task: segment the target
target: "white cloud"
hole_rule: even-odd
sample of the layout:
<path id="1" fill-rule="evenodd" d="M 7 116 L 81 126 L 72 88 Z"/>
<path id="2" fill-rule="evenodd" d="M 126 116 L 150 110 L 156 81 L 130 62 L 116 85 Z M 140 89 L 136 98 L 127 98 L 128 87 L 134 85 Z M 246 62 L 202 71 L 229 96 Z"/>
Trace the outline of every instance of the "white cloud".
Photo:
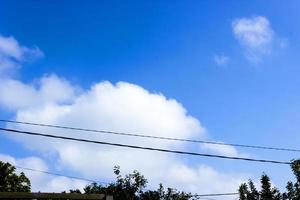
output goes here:
<path id="1" fill-rule="evenodd" d="M 200 148 L 204 150 L 211 151 L 209 152 L 214 152 L 214 153 L 226 156 L 239 156 L 239 154 L 235 147 L 230 146 L 226 146 L 210 144 L 201 144 Z"/>
<path id="2" fill-rule="evenodd" d="M 25 83 L 9 78 L 0 78 L 0 93 L 5 94 L 0 96 L 0 107 L 14 111 L 16 120 L 78 127 L 145 134 L 157 136 L 185 138 L 202 138 L 205 134 L 205 129 L 197 119 L 189 115 L 184 107 L 176 100 L 166 98 L 163 94 L 150 92 L 140 86 L 124 82 L 113 84 L 109 82 L 100 82 L 94 85 L 90 89 L 78 91 L 78 87 L 74 86 L 66 80 L 55 75 L 47 75 L 32 83 Z M 11 135 L 10 138 L 18 141 L 32 150 L 41 153 L 48 159 L 51 155 L 55 166 L 65 171 L 70 171 L 90 179 L 111 180 L 113 176 L 112 171 L 114 165 L 120 165 L 125 174 L 135 169 L 140 171 L 150 180 L 150 186 L 156 186 L 161 182 L 169 186 L 177 186 L 183 190 L 185 186 L 192 191 L 203 192 L 223 192 L 225 187 L 229 191 L 235 191 L 243 176 L 239 174 L 232 175 L 226 175 L 206 166 L 189 166 L 177 156 L 164 153 L 96 145 L 21 135 Z M 89 139 L 144 146 L 183 150 L 187 148 L 186 144 L 179 142 L 127 137 L 123 137 L 97 133 L 88 133 L 54 129 L 48 129 L 44 127 L 33 127 L 18 125 L 14 128 Z M 76 183 L 64 178 L 47 179 L 31 176 L 36 180 L 44 180 L 50 190 L 57 191 L 61 189 L 60 185 L 81 186 L 81 182 Z M 10 56 L 21 60 L 18 51 L 6 50 Z M 39 191 L 39 185 L 35 185 L 39 181 L 33 181 L 35 189 Z M 212 178 L 214 182 L 214 187 L 202 187 L 211 184 Z M 36 166 L 47 167 L 41 162 L 37 162 Z M 33 163 L 27 160 L 23 163 Z M 177 179 L 181 175 L 183 176 L 181 180 Z M 14 161 L 17 163 L 22 161 Z"/>
<path id="3" fill-rule="evenodd" d="M 239 157 L 249 158 L 250 156 L 250 155 L 243 153 L 238 152 L 236 148 L 234 146 L 224 145 L 205 144 L 204 144 L 201 144 L 200 147 L 201 150 L 214 153 L 215 154 L 222 155 L 226 156 Z M 218 141 L 218 143 L 222 143 L 224 142 Z"/>
<path id="4" fill-rule="evenodd" d="M 124 82 L 120 82 L 115 85 L 108 82 L 102 82 L 95 85 L 89 90 L 84 92 L 73 99 L 71 103 L 57 102 L 55 98 L 50 102 L 44 102 L 37 107 L 35 101 L 22 107 L 16 111 L 17 120 L 26 121 L 37 121 L 50 124 L 62 124 L 72 126 L 77 126 L 126 132 L 140 133 L 158 136 L 191 138 L 189 137 L 201 137 L 204 133 L 204 129 L 198 120 L 192 117 L 187 115 L 186 111 L 179 103 L 172 99 L 166 99 L 162 94 L 153 94 L 138 86 Z M 90 145 L 79 145 L 87 148 L 79 149 L 72 143 L 62 142 L 62 145 L 54 145 L 48 141 L 44 144 L 37 139 L 27 141 L 32 145 L 38 148 L 51 149 L 56 150 L 63 162 L 71 166 L 78 167 L 82 170 L 86 168 L 82 163 L 78 163 L 79 159 L 98 157 L 103 160 L 113 158 L 117 162 L 119 155 L 119 151 L 123 152 L 128 152 L 123 149 L 106 148 L 101 148 Z M 92 134 L 86 134 L 83 136 L 92 139 L 107 140 L 117 142 L 121 142 L 160 147 L 171 147 L 173 143 L 166 141 L 149 140 L 132 138 L 123 138 L 106 135 Z M 134 159 L 134 153 L 141 154 L 134 150 L 130 150 L 128 155 L 125 153 L 121 159 Z M 38 95 L 34 94 L 31 99 L 42 97 L 42 90 L 38 90 Z M 55 130 L 59 133 L 74 134 L 74 132 L 70 132 Z M 17 98 L 20 93 L 15 93 L 16 96 L 11 95 L 11 99 Z M 12 91 L 16 89 L 4 87 Z M 76 136 L 82 136 L 82 134 L 76 134 Z M 88 174 L 93 170 L 87 170 Z M 177 143 L 179 147 L 183 145 Z M 79 153 L 74 155 L 75 151 Z M 39 87 L 43 88 L 43 84 Z M 153 156 L 153 153 L 148 154 Z"/>
<path id="5" fill-rule="evenodd" d="M 24 62 L 31 61 L 35 59 L 43 56 L 43 52 L 37 47 L 30 48 L 25 46 L 21 46 L 15 38 L 11 36 L 9 37 L 5 37 L 1 35 L 0 36 L 0 75 L 3 75 L 4 73 L 8 73 L 8 71 L 14 68 L 19 67 L 22 62 Z"/>
<path id="6" fill-rule="evenodd" d="M 269 20 L 265 17 L 261 16 L 246 18 L 240 18 L 233 20 L 232 25 L 233 33 L 235 37 L 245 49 L 245 54 L 248 59 L 253 62 L 259 62 L 265 56 L 269 55 L 271 52 L 275 34 L 270 24 Z"/>
<path id="7" fill-rule="evenodd" d="M 55 98 L 48 98 L 52 101 L 41 101 L 37 107 L 35 102 L 24 104 L 20 107 L 13 105 L 16 110 L 16 120 L 38 122 L 49 124 L 59 124 L 76 127 L 86 127 L 94 129 L 99 129 L 146 134 L 157 136 L 187 138 L 199 138 L 203 137 L 205 130 L 198 120 L 188 115 L 184 107 L 173 99 L 168 99 L 161 94 L 152 93 L 136 85 L 123 82 L 118 83 L 114 85 L 108 82 L 101 82 L 91 87 L 91 89 L 75 95 L 71 95 L 69 102 L 59 101 Z M 184 164 L 177 156 L 161 153 L 113 147 L 70 142 L 16 135 L 11 137 L 21 142 L 33 150 L 47 154 L 57 154 L 60 168 L 74 171 L 87 178 L 95 178 L 103 180 L 111 180 L 113 165 L 120 165 L 126 174 L 134 169 L 141 171 L 149 180 L 151 186 L 155 186 L 162 182 L 169 186 L 177 186 L 183 189 L 186 185 L 191 191 L 204 192 L 222 192 L 225 182 L 229 191 L 235 191 L 240 180 L 218 172 L 211 168 L 215 177 L 227 180 L 218 182 L 215 187 L 201 188 L 212 177 L 206 176 L 202 177 L 206 168 L 197 168 Z M 16 128 L 55 134 L 65 135 L 96 140 L 172 149 L 185 149 L 186 147 L 183 143 L 166 141 L 143 139 L 139 138 L 119 137 L 103 134 L 76 132 L 72 131 L 20 126 Z M 183 168 L 195 173 L 196 179 L 201 180 L 197 185 L 185 175 L 181 181 L 176 182 L 174 171 Z M 36 92 L 27 92 L 37 99 L 43 98 L 41 89 L 31 89 Z M 44 88 L 44 82 L 40 81 L 39 88 Z M 17 98 L 19 92 L 10 98 Z M 56 77 L 55 81 L 61 82 L 60 78 Z M 8 89 L 12 91 L 17 91 L 13 88 Z M 3 106 L 8 107 L 7 102 Z"/>
<path id="8" fill-rule="evenodd" d="M 263 46 L 272 42 L 274 32 L 270 26 L 270 24 L 267 18 L 263 17 L 259 16 L 261 17 L 243 18 L 242 18 L 234 20 L 232 25 L 233 27 L 233 31 L 235 35 L 240 42 L 250 47 L 255 48 Z"/>
<path id="9" fill-rule="evenodd" d="M 25 84 L 17 80 L 6 78 L 1 79 L 0 88 L 0 93 L 6 95 L 1 95 L 0 99 L 0 103 L 6 108 L 13 110 L 17 110 L 17 109 L 38 107 L 42 106 L 46 104 L 57 103 L 67 103 L 73 99 L 78 89 L 75 87 L 71 86 L 69 82 L 52 74 L 52 75 L 42 77 L 42 78 L 33 84 Z"/>
<path id="10" fill-rule="evenodd" d="M 180 165 L 172 168 L 169 174 L 171 182 L 175 184 L 175 187 L 185 190 L 187 189 L 195 193 L 199 193 L 199 188 L 201 188 L 201 193 L 206 194 L 214 192 L 217 193 L 221 191 L 220 188 L 221 187 L 223 191 L 230 191 L 234 192 L 237 190 L 238 186 L 241 182 L 245 182 L 247 175 L 245 174 L 239 174 L 239 175 L 232 173 L 221 173 L 217 171 L 211 167 L 206 165 L 200 165 L 196 167 L 192 168 L 188 167 L 184 165 Z M 228 199 L 232 199 L 233 198 L 228 196 Z M 223 196 L 222 199 L 227 199 Z"/>
<path id="11" fill-rule="evenodd" d="M 230 60 L 231 59 L 227 56 L 223 55 L 214 55 L 214 59 L 213 57 L 215 63 L 220 66 L 222 66 L 227 65 Z"/>
<path id="12" fill-rule="evenodd" d="M 23 171 L 28 178 L 29 178 L 31 182 L 32 188 L 31 188 L 33 192 L 59 192 L 66 191 L 70 189 L 73 189 L 82 188 L 87 184 L 89 184 L 85 181 L 77 180 L 64 177 L 57 176 L 53 176 L 48 174 L 17 168 L 15 172 L 19 173 Z M 0 154 L 0 160 L 4 162 L 8 162 L 15 166 L 19 166 L 24 168 L 28 168 L 43 171 L 48 171 L 48 167 L 45 162 L 41 159 L 37 157 L 29 157 L 17 159 L 11 156 L 3 154 Z"/>

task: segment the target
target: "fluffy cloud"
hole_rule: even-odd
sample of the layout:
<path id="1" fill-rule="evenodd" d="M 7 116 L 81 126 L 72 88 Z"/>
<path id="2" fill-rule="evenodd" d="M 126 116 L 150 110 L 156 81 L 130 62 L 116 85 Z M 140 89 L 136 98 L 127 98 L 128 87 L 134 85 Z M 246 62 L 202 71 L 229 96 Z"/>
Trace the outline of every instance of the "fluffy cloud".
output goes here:
<path id="1" fill-rule="evenodd" d="M 76 180 L 64 177 L 54 176 L 47 174 L 37 172 L 33 171 L 25 170 L 17 168 L 17 173 L 24 172 L 26 176 L 30 179 L 32 187 L 32 191 L 39 192 L 37 191 L 46 192 L 60 192 L 71 189 L 83 188 L 87 183 L 87 182 L 79 180 Z M 48 171 L 48 167 L 44 161 L 37 157 L 29 157 L 17 159 L 11 156 L 3 154 L 0 154 L 0 160 L 4 162 L 8 162 L 15 166 L 21 166 L 19 167 L 34 169 L 42 171 Z"/>
<path id="2" fill-rule="evenodd" d="M 236 148 L 232 146 L 223 145 L 205 144 L 201 144 L 200 147 L 203 151 L 213 152 L 213 153 L 226 156 L 239 157 L 251 157 L 247 154 L 246 154 L 238 152 Z M 219 143 L 223 143 L 221 142 L 219 141 Z"/>
<path id="3" fill-rule="evenodd" d="M 205 134 L 205 129 L 197 119 L 189 115 L 186 110 L 180 103 L 173 99 L 166 98 L 163 94 L 150 92 L 140 86 L 124 82 L 113 84 L 107 81 L 97 83 L 87 90 L 79 89 L 64 79 L 55 75 L 47 75 L 31 83 L 26 83 L 6 77 L 0 80 L 0 92 L 7 95 L 0 95 L 0 106 L 13 112 L 16 120 L 69 126 L 76 127 L 145 134 L 157 136 L 185 138 L 202 138 Z M 87 178 L 108 181 L 112 179 L 112 170 L 114 165 L 120 165 L 125 174 L 135 169 L 140 171 L 150 180 L 150 187 L 156 186 L 161 182 L 171 187 L 186 188 L 192 192 L 224 192 L 224 188 L 234 192 L 244 176 L 240 174 L 234 174 L 227 175 L 205 165 L 196 166 L 187 164 L 178 156 L 169 154 L 115 147 L 88 144 L 22 135 L 9 135 L 9 137 L 20 142 L 30 149 L 39 153 L 48 159 L 54 160 L 54 165 L 64 171 L 70 171 Z M 153 147 L 184 150 L 193 148 L 182 142 L 167 141 L 141 138 L 126 137 L 104 134 L 71 131 L 21 125 L 11 125 L 13 128 L 88 139 Z M 63 189 L 59 186 L 81 187 L 83 182 L 76 182 L 60 177 L 46 179 L 29 175 L 35 180 L 41 180 L 48 183 L 49 190 L 57 191 Z M 35 166 L 39 166 L 43 169 L 48 169 L 41 160 L 35 159 Z M 19 54 L 6 50 L 11 55 L 20 58 Z M 39 186 L 34 184 L 35 190 L 39 190 Z M 33 163 L 29 159 L 23 163 Z M 12 160 L 17 164 L 22 161 Z M 196 145 L 195 149 L 200 148 Z"/>
<path id="4" fill-rule="evenodd" d="M 168 99 L 161 94 L 150 92 L 136 85 L 123 82 L 112 84 L 108 82 L 103 82 L 93 85 L 89 90 L 83 91 L 79 94 L 70 93 L 72 97 L 66 101 L 59 101 L 55 98 L 50 98 L 44 102 L 42 89 L 35 89 L 30 85 L 26 85 L 29 92 L 33 97 L 42 99 L 37 107 L 35 102 L 20 104 L 23 106 L 14 106 L 16 114 L 16 120 L 36 122 L 51 124 L 58 124 L 76 127 L 88 127 L 94 129 L 98 129 L 147 134 L 157 136 L 188 138 L 201 138 L 205 134 L 205 130 L 198 120 L 188 115 L 183 106 L 173 99 Z M 235 177 L 220 173 L 208 166 L 192 167 L 187 165 L 175 155 L 114 147 L 78 143 L 18 135 L 13 135 L 12 138 L 24 144 L 29 148 L 36 151 L 45 153 L 45 155 L 53 154 L 58 157 L 57 161 L 60 168 L 74 171 L 84 177 L 101 179 L 106 181 L 112 179 L 112 169 L 114 165 L 120 165 L 126 174 L 134 169 L 139 170 L 149 178 L 150 186 L 154 186 L 162 182 L 169 186 L 188 189 L 193 192 L 222 192 L 224 187 L 230 191 L 235 191 L 241 179 L 242 174 Z M 163 148 L 183 150 L 187 148 L 184 143 L 115 136 L 96 133 L 89 133 L 32 127 L 18 125 L 16 128 L 21 129 L 75 137 L 96 140 Z M 225 181 L 218 181 L 215 187 L 206 188 L 207 181 L 219 179 Z M 62 86 L 58 83 L 66 81 L 57 77 L 52 84 Z M 46 82 L 40 81 L 38 88 L 43 88 Z M 20 93 L 16 93 L 11 99 L 17 98 Z M 50 77 L 42 77 L 46 80 Z M 72 85 L 66 82 L 65 85 Z M 188 175 L 193 174 L 194 178 Z M 16 89 L 8 88 L 12 91 Z M 8 106 L 6 101 L 4 106 Z M 178 179 L 179 175 L 183 178 Z"/>
<path id="5" fill-rule="evenodd" d="M 43 77 L 36 82 L 32 84 L 25 84 L 17 80 L 12 79 L 8 78 L 2 78 L 0 86 L 0 93 L 5 94 L 0 96 L 0 103 L 6 108 L 13 110 L 18 110 L 23 108 L 27 108 L 40 107 L 47 104 L 63 103 L 67 103 L 73 100 L 75 94 L 79 89 L 75 87 L 71 86 L 69 82 L 53 74 L 51 75 Z"/>
<path id="6" fill-rule="evenodd" d="M 194 137 L 201 137 L 204 133 L 204 129 L 201 125 L 198 120 L 186 114 L 186 111 L 179 103 L 172 99 L 166 99 L 162 94 L 153 94 L 138 86 L 124 82 L 120 82 L 115 85 L 108 82 L 102 82 L 95 85 L 89 90 L 82 93 L 74 98 L 71 103 L 67 103 L 57 102 L 55 97 L 52 102 L 44 102 L 38 106 L 33 102 L 16 110 L 16 119 L 22 121 L 35 121 L 51 124 L 62 124 L 71 126 L 90 127 L 88 128 L 138 133 L 148 134 L 156 136 L 177 137 L 187 138 Z M 113 159 L 113 162 L 109 162 L 108 170 L 112 169 L 112 163 L 117 164 L 119 160 L 123 160 L 124 166 L 127 166 L 127 160 L 133 160 L 144 155 L 154 156 L 156 153 L 122 149 L 107 147 L 100 148 L 92 145 L 84 145 L 65 142 L 40 142 L 40 139 L 34 138 L 28 141 L 28 146 L 46 150 L 54 150 L 58 153 L 62 163 L 72 166 L 78 170 L 85 171 L 86 165 L 77 161 L 90 158 L 92 163 L 95 157 L 101 160 Z M 64 130 L 54 130 L 58 134 L 64 134 L 93 139 L 127 143 L 149 146 L 168 148 L 173 146 L 173 142 L 166 141 L 148 140 L 136 138 L 121 137 L 88 133 L 76 133 Z M 151 160 L 146 160 L 140 165 L 150 166 L 154 165 Z M 42 90 L 38 90 L 39 95 L 34 95 L 31 99 L 42 97 Z M 98 173 L 96 169 L 91 170 L 86 170 L 86 173 Z M 179 143 L 175 145 L 183 149 L 183 144 Z M 15 97 L 11 96 L 12 100 L 20 95 L 17 92 Z M 162 154 L 162 159 L 169 156 Z M 12 88 L 7 88 L 12 91 L 17 91 Z M 42 131 L 48 131 L 50 130 L 40 129 Z M 21 141 L 24 138 L 18 136 Z M 61 82 L 57 78 L 56 81 Z M 43 84 L 39 87 L 43 88 Z M 93 165 L 88 166 L 93 168 Z"/>
<path id="7" fill-rule="evenodd" d="M 252 48 L 257 48 L 271 43 L 273 39 L 273 36 L 274 32 L 270 26 L 270 24 L 267 18 L 263 17 L 259 16 L 261 17 L 246 18 L 242 18 L 234 20 L 232 25 L 234 34 L 241 43 L 248 46 Z"/>
<path id="8" fill-rule="evenodd" d="M 236 186 L 245 180 L 246 175 L 239 175 L 231 173 L 221 173 L 206 165 L 202 165 L 192 168 L 190 168 L 184 165 L 180 165 L 172 168 L 169 175 L 172 182 L 176 184 L 175 187 L 180 188 L 184 190 L 188 188 L 188 190 L 197 193 L 201 187 L 201 194 L 207 194 L 213 191 L 215 192 L 220 191 L 220 185 L 223 191 L 236 191 Z M 206 181 L 200 181 L 204 179 Z M 220 198 L 224 200 L 224 197 Z M 229 197 L 229 199 L 231 198 L 233 197 Z"/>
<path id="9" fill-rule="evenodd" d="M 43 52 L 37 47 L 31 48 L 29 48 L 25 46 L 21 46 L 15 38 L 11 36 L 9 37 L 5 37 L 1 35 L 0 36 L 0 75 L 2 75 L 12 68 L 15 68 L 19 66 L 22 62 L 31 61 L 35 59 L 43 56 Z"/>
<path id="10" fill-rule="evenodd" d="M 231 59 L 227 56 L 223 55 L 214 55 L 214 56 L 213 58 L 215 63 L 220 66 L 224 66 L 227 65 L 230 60 Z"/>
<path id="11" fill-rule="evenodd" d="M 241 18 L 235 19 L 232 23 L 232 27 L 234 36 L 245 49 L 245 54 L 247 58 L 251 61 L 255 62 L 259 62 L 263 56 L 269 55 L 271 52 L 275 34 L 272 28 L 268 19 L 262 16 L 246 18 Z"/>
<path id="12" fill-rule="evenodd" d="M 230 146 L 223 146 L 208 144 L 202 144 L 201 147 L 202 149 L 211 151 L 216 153 L 219 154 L 227 156 L 238 156 L 238 152 L 237 151 L 234 147 Z"/>

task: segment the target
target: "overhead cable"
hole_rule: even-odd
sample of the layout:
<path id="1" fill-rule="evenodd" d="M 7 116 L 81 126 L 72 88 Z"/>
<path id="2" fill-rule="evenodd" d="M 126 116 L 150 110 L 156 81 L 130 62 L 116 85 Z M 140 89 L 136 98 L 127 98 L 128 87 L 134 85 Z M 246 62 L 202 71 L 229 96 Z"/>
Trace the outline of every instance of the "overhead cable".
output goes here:
<path id="1" fill-rule="evenodd" d="M 243 144 L 231 143 L 226 143 L 215 141 L 198 140 L 190 139 L 176 138 L 170 137 L 158 136 L 139 134 L 132 133 L 118 132 L 105 130 L 101 130 L 82 128 L 66 126 L 55 125 L 39 123 L 28 122 L 9 120 L 4 119 L 0 119 L 0 122 L 12 123 L 17 124 L 31 125 L 36 126 L 53 128 L 66 129 L 80 131 L 99 133 L 126 136 L 135 137 L 148 138 L 164 140 L 185 142 L 196 143 L 198 143 L 215 145 L 226 146 L 232 146 L 244 148 L 260 149 L 269 150 L 283 151 L 296 152 L 300 152 L 300 149 L 293 148 L 275 147 L 270 146 L 252 145 Z"/>
<path id="2" fill-rule="evenodd" d="M 45 137 L 58 139 L 74 141 L 104 145 L 114 146 L 128 148 L 145 150 L 162 152 L 169 153 L 197 156 L 206 157 L 218 158 L 222 159 L 241 160 L 255 162 L 267 163 L 280 164 L 290 165 L 291 163 L 292 162 L 282 161 L 272 160 L 258 159 L 242 157 L 229 156 L 214 154 L 208 154 L 192 152 L 175 150 L 163 149 L 161 148 L 147 147 L 132 145 L 118 143 L 106 142 L 102 141 L 90 140 L 87 139 L 70 137 L 53 135 L 49 134 L 45 134 L 37 132 L 24 131 L 20 130 L 3 128 L 0 128 L 0 130 L 11 133 L 25 134 L 28 135 Z"/>

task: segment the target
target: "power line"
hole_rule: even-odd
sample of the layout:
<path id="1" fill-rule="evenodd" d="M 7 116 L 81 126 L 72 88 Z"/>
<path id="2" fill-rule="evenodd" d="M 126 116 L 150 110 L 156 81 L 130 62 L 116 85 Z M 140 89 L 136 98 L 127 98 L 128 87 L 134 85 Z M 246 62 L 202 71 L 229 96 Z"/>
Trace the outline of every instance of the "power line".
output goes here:
<path id="1" fill-rule="evenodd" d="M 216 200 L 218 199 L 212 198 L 199 197 L 199 199 L 204 200 Z"/>
<path id="2" fill-rule="evenodd" d="M 46 171 L 35 169 L 24 167 L 19 166 L 15 166 L 16 168 L 24 170 L 37 172 L 46 174 L 56 176 L 64 177 L 68 178 L 73 179 L 81 180 L 93 183 L 110 184 L 109 183 L 98 181 L 90 179 L 80 177 L 65 175 L 57 173 Z"/>
<path id="3" fill-rule="evenodd" d="M 222 196 L 232 196 L 240 194 L 238 193 L 213 193 L 209 194 L 197 194 L 192 196 L 199 197 L 207 197 Z"/>
<path id="4" fill-rule="evenodd" d="M 148 138 L 164 140 L 177 141 L 195 143 L 210 144 L 214 145 L 231 146 L 246 148 L 262 149 L 267 150 L 285 151 L 294 152 L 300 152 L 300 149 L 291 148 L 273 147 L 269 146 L 251 145 L 242 144 L 230 143 L 225 143 L 214 141 L 197 140 L 189 139 L 177 138 L 158 136 L 139 134 L 120 132 L 102 130 L 90 129 L 74 127 L 55 125 L 46 124 L 38 123 L 27 122 L 10 120 L 0 119 L 0 122 L 12 123 L 37 126 L 54 128 L 65 129 L 81 131 L 90 132 L 109 134 L 126 136 L 135 137 Z"/>
<path id="5" fill-rule="evenodd" d="M 239 157 L 228 156 L 212 154 L 207 154 L 192 152 L 173 150 L 164 149 L 158 148 L 130 145 L 118 143 L 113 143 L 100 141 L 90 140 L 78 138 L 69 137 L 52 135 L 50 134 L 45 134 L 41 133 L 33 132 L 18 130 L 14 129 L 0 128 L 0 130 L 8 132 L 37 136 L 53 138 L 59 139 L 76 141 L 81 142 L 98 144 L 105 145 L 115 146 L 128 148 L 155 151 L 178 154 L 189 155 L 207 157 L 219 158 L 224 159 L 240 160 L 258 162 L 268 163 L 279 164 L 291 164 L 291 162 L 281 161 L 272 160 L 258 159 Z"/>

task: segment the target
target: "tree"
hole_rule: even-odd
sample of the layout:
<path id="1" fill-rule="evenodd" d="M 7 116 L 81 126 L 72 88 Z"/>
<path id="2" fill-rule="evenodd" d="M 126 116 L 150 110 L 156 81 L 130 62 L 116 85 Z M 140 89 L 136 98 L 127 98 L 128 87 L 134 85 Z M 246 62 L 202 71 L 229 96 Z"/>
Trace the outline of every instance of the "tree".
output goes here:
<path id="1" fill-rule="evenodd" d="M 114 169 L 114 173 L 116 176 L 116 182 L 112 183 L 107 186 L 104 186 L 100 184 L 94 183 L 89 185 L 84 188 L 84 192 L 88 194 L 95 193 L 102 193 L 114 196 L 114 200 L 182 200 L 197 199 L 197 197 L 193 197 L 190 193 L 181 192 L 171 188 L 164 189 L 161 183 L 157 190 L 150 190 L 144 191 L 147 183 L 147 179 L 137 171 L 133 171 L 133 173 L 125 175 L 124 178 L 121 174 L 120 167 L 116 166 Z M 69 191 L 71 192 L 79 192 L 77 191 Z"/>
<path id="2" fill-rule="evenodd" d="M 254 200 L 259 199 L 259 193 L 254 184 L 252 180 L 249 180 L 248 184 L 249 186 L 250 191 L 248 196 L 248 200 Z"/>
<path id="3" fill-rule="evenodd" d="M 261 178 L 261 185 L 262 189 L 260 193 L 261 197 L 261 200 L 269 200 L 273 199 L 272 191 L 270 190 L 272 190 L 271 186 L 270 179 L 266 174 L 263 174 Z"/>
<path id="4" fill-rule="evenodd" d="M 30 192 L 31 188 L 30 180 L 29 180 L 22 171 L 19 176 L 15 171 L 17 169 L 9 163 L 5 163 L 1 161 L 0 162 L 0 192 Z"/>
<path id="5" fill-rule="evenodd" d="M 248 200 L 248 196 L 249 192 L 248 187 L 246 183 L 242 183 L 244 184 L 241 184 L 238 191 L 239 191 L 239 199 L 242 200 Z"/>
<path id="6" fill-rule="evenodd" d="M 117 177 L 116 178 L 116 182 L 112 183 L 105 187 L 99 184 L 95 183 L 93 183 L 89 185 L 84 188 L 85 193 L 89 194 L 92 193 L 103 193 L 113 195 L 115 200 L 138 200 L 138 198 L 142 192 L 142 190 L 146 187 L 147 181 L 143 175 L 141 175 L 138 171 L 134 170 L 132 174 L 127 174 L 124 178 L 121 174 L 119 166 L 115 166 L 117 167 L 114 167 L 114 173 Z"/>
<path id="7" fill-rule="evenodd" d="M 239 199 L 242 200 L 281 200 L 282 198 L 282 196 L 280 192 L 274 187 L 272 188 L 270 181 L 270 178 L 265 174 L 264 173 L 261 177 L 261 191 L 258 191 L 255 186 L 252 180 L 249 180 L 247 185 L 246 183 L 241 184 L 238 191 L 239 191 Z"/>
<path id="8" fill-rule="evenodd" d="M 239 199 L 242 200 L 300 200 L 300 159 L 298 160 L 292 160 L 291 164 L 291 168 L 295 176 L 296 182 L 294 183 L 291 181 L 288 182 L 286 187 L 287 191 L 282 194 L 280 192 L 277 188 L 273 187 L 272 189 L 270 178 L 265 174 L 262 175 L 261 180 L 261 191 L 258 191 L 251 180 L 249 180 L 248 184 L 244 183 L 240 185 L 239 190 Z"/>
<path id="9" fill-rule="evenodd" d="M 145 200 L 160 200 L 164 198 L 164 189 L 162 184 L 159 184 L 159 188 L 157 190 L 151 191 L 153 190 L 146 191 L 141 194 L 140 199 Z"/>
<path id="10" fill-rule="evenodd" d="M 165 193 L 164 191 L 164 197 L 161 199 L 166 200 L 188 200 L 193 198 L 193 199 L 197 199 L 196 195 L 195 197 L 189 193 L 181 192 L 180 192 L 174 189 L 170 188 L 169 187 Z"/>
<path id="11" fill-rule="evenodd" d="M 258 190 L 256 188 L 252 180 L 250 178 L 248 182 L 249 183 L 245 183 L 241 184 L 238 191 L 239 191 L 240 200 L 260 200 L 260 194 Z M 269 200 L 271 200 L 270 198 Z"/>
<path id="12" fill-rule="evenodd" d="M 262 189 L 260 193 L 261 197 L 260 199 L 263 200 L 279 200 L 281 199 L 281 195 L 279 191 L 275 187 L 273 188 L 271 187 L 270 178 L 265 174 L 263 174 L 261 178 L 261 185 Z"/>
<path id="13" fill-rule="evenodd" d="M 283 194 L 283 199 L 286 200 L 299 200 L 300 198 L 300 160 L 292 160 L 291 166 L 294 176 L 295 174 L 296 182 L 294 183 L 290 181 L 288 182 L 286 187 L 287 191 L 287 192 Z"/>
<path id="14" fill-rule="evenodd" d="M 283 194 L 283 199 L 286 200 L 296 200 L 296 192 L 294 188 L 294 184 L 290 181 L 287 183 L 286 190 L 287 188 L 287 192 Z"/>

